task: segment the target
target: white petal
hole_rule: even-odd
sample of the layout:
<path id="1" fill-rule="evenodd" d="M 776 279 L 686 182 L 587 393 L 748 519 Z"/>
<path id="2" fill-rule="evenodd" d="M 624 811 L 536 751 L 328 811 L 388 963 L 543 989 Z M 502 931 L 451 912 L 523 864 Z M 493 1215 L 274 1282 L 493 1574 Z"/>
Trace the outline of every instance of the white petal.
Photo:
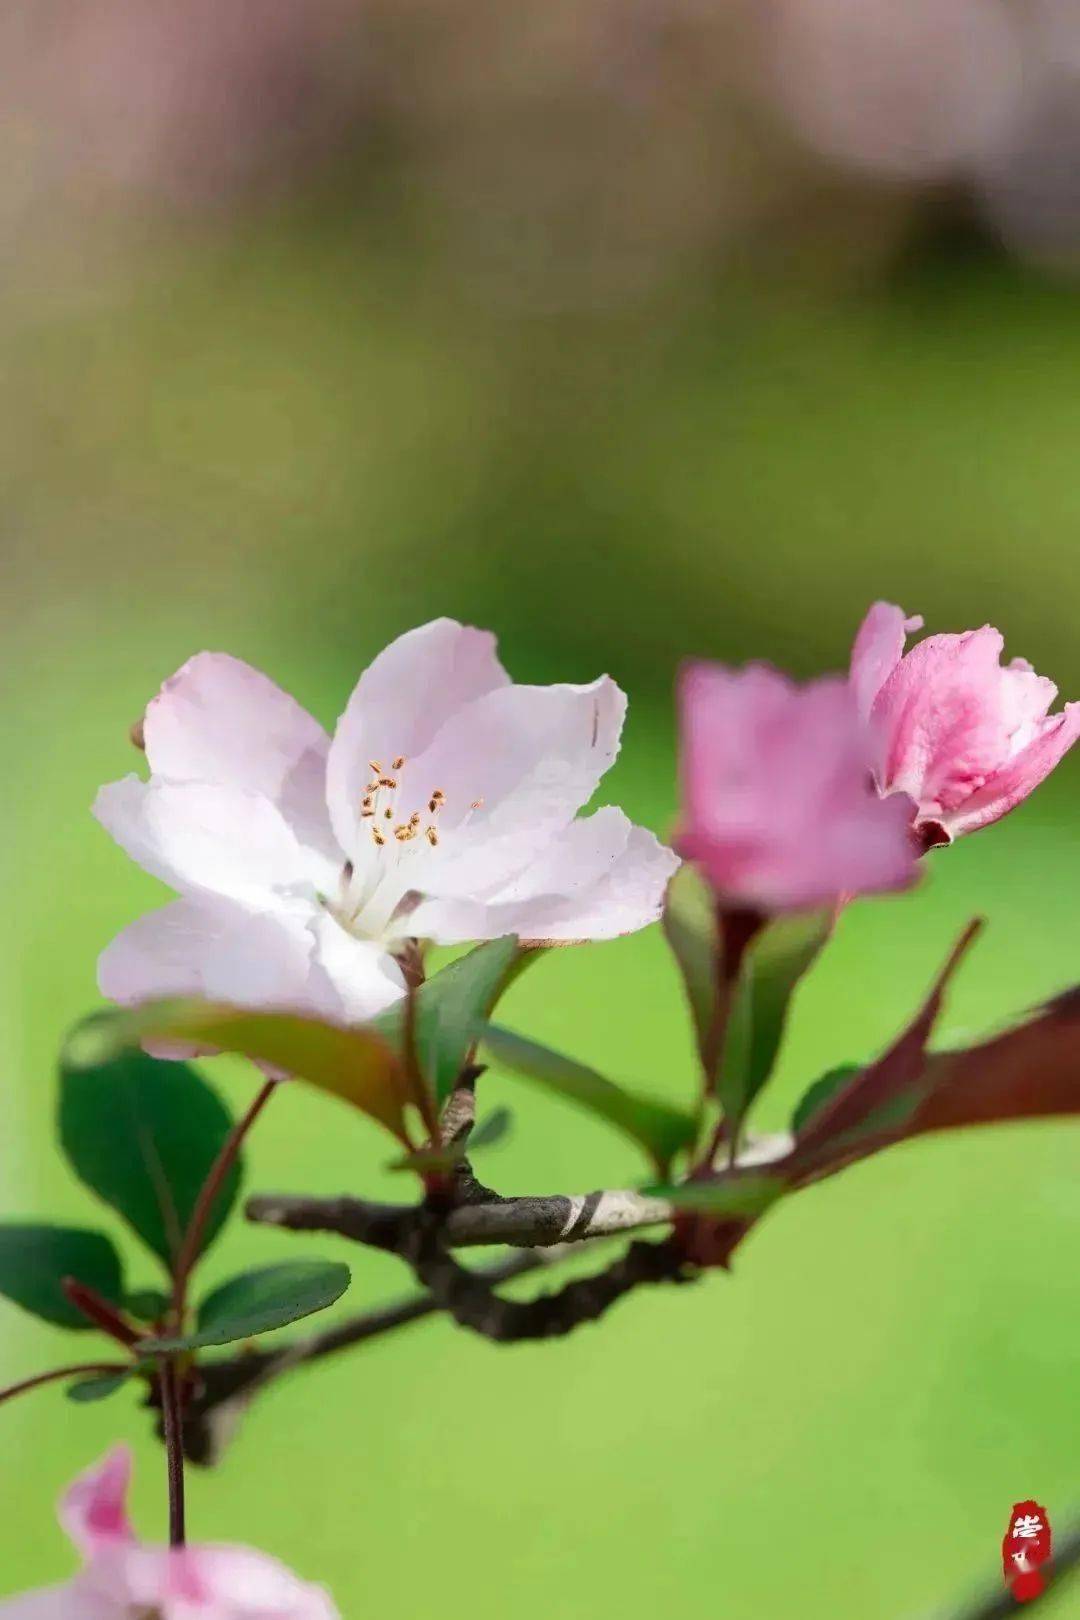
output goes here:
<path id="1" fill-rule="evenodd" d="M 323 913 L 314 926 L 315 948 L 309 992 L 324 1016 L 350 1023 L 367 1022 L 405 993 L 405 981 L 399 964 L 380 944 L 351 936 L 329 913 Z"/>
<path id="2" fill-rule="evenodd" d="M 133 775 L 101 789 L 93 807 L 95 816 L 126 852 L 146 870 L 181 892 L 200 891 L 258 903 L 276 895 L 309 891 L 316 886 L 330 887 L 337 875 L 332 863 L 301 847 L 279 810 L 266 798 L 246 789 L 222 784 L 143 782 Z"/>
<path id="3" fill-rule="evenodd" d="M 609 807 L 576 822 L 554 838 L 536 860 L 484 902 L 434 897 L 425 901 L 409 920 L 416 934 L 444 943 L 498 937 L 512 932 L 524 939 L 564 941 L 611 938 L 638 930 L 659 918 L 667 884 L 679 863 L 677 857 L 646 830 L 632 825 L 620 811 Z"/>
<path id="4" fill-rule="evenodd" d="M 252 912 L 236 903 L 215 899 L 183 899 L 143 916 L 118 935 L 101 955 L 98 970 L 99 989 L 109 999 L 126 1006 L 161 997 L 192 995 L 253 1006 L 268 1005 L 294 1007 L 306 1006 L 314 938 L 303 917 L 279 912 Z"/>
<path id="5" fill-rule="evenodd" d="M 144 725 L 146 755 L 154 777 L 167 781 L 220 783 L 248 789 L 275 803 L 301 840 L 330 854 L 334 848 L 325 801 L 325 780 L 329 738 L 315 719 L 265 675 L 240 660 L 224 654 L 200 652 L 169 678 L 147 708 Z"/>
<path id="6" fill-rule="evenodd" d="M 354 855 L 358 842 L 360 802 L 371 775 L 371 761 L 376 761 L 390 774 L 393 760 L 401 755 L 409 759 L 424 751 L 451 715 L 483 694 L 507 685 L 510 680 L 496 656 L 494 635 L 444 618 L 414 629 L 391 643 L 364 672 L 337 726 L 328 761 L 327 794 L 331 818 L 340 845 Z"/>
<path id="7" fill-rule="evenodd" d="M 353 938 L 327 911 L 313 906 L 306 915 L 281 911 L 252 911 L 229 900 L 184 898 L 143 917 L 124 930 L 101 954 L 97 978 L 102 995 L 124 1006 L 164 997 L 190 995 L 246 1006 L 299 1011 L 341 1022 L 366 1022 L 404 994 L 404 979 L 396 960 L 375 942 Z M 160 1056 L 190 1055 L 191 1048 L 153 1046 Z"/>
<path id="8" fill-rule="evenodd" d="M 480 699 L 453 717 L 415 766 L 415 781 L 426 796 L 438 787 L 446 796 L 438 819 L 439 857 L 418 874 L 414 886 L 426 892 L 467 897 L 486 896 L 541 852 L 554 834 L 569 824 L 616 757 L 626 705 L 624 693 L 606 676 L 589 685 L 513 686 Z"/>

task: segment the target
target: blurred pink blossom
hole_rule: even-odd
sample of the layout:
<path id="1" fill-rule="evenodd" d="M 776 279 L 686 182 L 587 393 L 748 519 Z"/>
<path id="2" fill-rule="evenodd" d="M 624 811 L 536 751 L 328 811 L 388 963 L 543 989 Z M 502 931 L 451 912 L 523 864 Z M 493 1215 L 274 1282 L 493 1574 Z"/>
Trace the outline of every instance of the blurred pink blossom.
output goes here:
<path id="1" fill-rule="evenodd" d="M 683 808 L 677 848 L 699 866 L 724 903 L 767 912 L 809 907 L 838 900 L 842 895 L 899 889 L 914 880 L 916 851 L 910 832 L 913 806 L 903 798 L 880 800 L 871 789 L 869 743 L 849 686 L 840 678 L 824 678 L 800 687 L 766 665 L 737 670 L 699 661 L 686 667 L 680 682 Z"/>
<path id="2" fill-rule="evenodd" d="M 904 654 L 906 635 L 922 626 L 921 618 L 906 619 L 900 607 L 879 601 L 871 607 L 857 635 L 851 658 L 851 681 L 861 713 L 869 721 L 875 748 L 875 776 L 881 793 L 908 796 L 918 805 L 917 823 L 925 843 L 942 842 L 993 823 L 1025 799 L 1052 770 L 1080 734 L 1080 703 L 1067 704 L 1059 714 L 1047 713 L 1057 694 L 1056 686 L 1019 657 L 1002 667 L 1003 636 L 990 625 L 967 633 L 931 635 Z"/>
<path id="3" fill-rule="evenodd" d="M 70 1583 L 0 1601 L 0 1620 L 132 1620 L 133 1616 L 152 1615 L 162 1620 L 327 1620 L 341 1620 L 326 1591 L 305 1583 L 270 1556 L 241 1546 L 203 1545 L 175 1549 L 139 1543 L 130 1525 L 125 1507 L 131 1472 L 131 1454 L 121 1445 L 71 1485 L 60 1505 L 60 1520 L 83 1558 L 83 1567 Z"/>

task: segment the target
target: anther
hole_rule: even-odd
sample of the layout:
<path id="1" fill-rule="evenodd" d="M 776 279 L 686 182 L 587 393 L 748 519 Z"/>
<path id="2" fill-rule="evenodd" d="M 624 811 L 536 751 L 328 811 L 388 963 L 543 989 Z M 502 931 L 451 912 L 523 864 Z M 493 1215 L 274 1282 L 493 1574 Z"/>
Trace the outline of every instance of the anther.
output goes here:
<path id="1" fill-rule="evenodd" d="M 404 756 L 397 756 L 392 762 L 392 770 L 399 771 L 404 767 L 406 760 Z"/>
<path id="2" fill-rule="evenodd" d="M 390 776 L 380 776 L 378 782 L 377 786 L 392 789 L 396 789 L 398 785 L 396 779 Z"/>
<path id="3" fill-rule="evenodd" d="M 373 839 L 376 845 L 380 847 L 386 844 L 385 836 L 376 828 L 372 828 L 372 833 Z"/>
<path id="4" fill-rule="evenodd" d="M 437 831 L 434 826 L 428 826 L 425 831 L 425 835 L 429 844 L 433 847 L 438 845 L 439 839 Z"/>
<path id="5" fill-rule="evenodd" d="M 477 810 L 483 807 L 484 803 L 483 797 L 471 802 L 470 809 L 473 810 Z"/>
<path id="6" fill-rule="evenodd" d="M 369 760 L 369 766 L 374 776 L 379 776 L 382 774 L 383 770 L 381 763 L 376 760 Z"/>
<path id="7" fill-rule="evenodd" d="M 375 809 L 369 806 L 362 808 L 361 812 L 362 818 L 368 818 L 373 817 L 376 813 Z"/>
<path id="8" fill-rule="evenodd" d="M 393 820 L 393 808 L 388 806 L 384 812 L 385 819 L 389 820 Z"/>

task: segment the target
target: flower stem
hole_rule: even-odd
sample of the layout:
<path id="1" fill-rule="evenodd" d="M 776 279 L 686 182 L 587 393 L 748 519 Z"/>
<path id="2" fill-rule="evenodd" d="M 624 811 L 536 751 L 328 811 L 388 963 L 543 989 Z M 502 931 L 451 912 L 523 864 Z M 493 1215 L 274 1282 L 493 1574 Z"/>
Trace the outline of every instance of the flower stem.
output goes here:
<path id="1" fill-rule="evenodd" d="M 166 1454 L 169 1503 L 169 1540 L 172 1547 L 184 1547 L 186 1537 L 185 1522 L 185 1492 L 181 1405 L 175 1363 L 171 1357 L 163 1357 L 160 1363 L 159 1376 L 162 1406 L 163 1430 Z"/>
<path id="2" fill-rule="evenodd" d="M 208 1174 L 199 1193 L 173 1268 L 173 1305 L 177 1330 L 181 1330 L 188 1281 L 197 1261 L 208 1222 L 226 1179 L 236 1160 L 243 1142 L 276 1088 L 277 1082 L 270 1080 L 264 1083 L 247 1111 L 231 1130 Z"/>
<path id="3" fill-rule="evenodd" d="M 0 1404 L 23 1393 L 59 1380 L 84 1375 L 101 1375 L 125 1373 L 130 1370 L 131 1363 L 116 1363 L 97 1362 L 69 1365 L 38 1374 L 23 1380 L 0 1391 Z"/>

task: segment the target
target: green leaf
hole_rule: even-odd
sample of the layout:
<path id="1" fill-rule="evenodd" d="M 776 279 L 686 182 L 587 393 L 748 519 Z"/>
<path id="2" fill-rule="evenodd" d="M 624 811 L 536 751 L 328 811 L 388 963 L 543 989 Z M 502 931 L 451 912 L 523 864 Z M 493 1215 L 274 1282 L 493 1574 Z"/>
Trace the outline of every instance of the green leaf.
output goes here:
<path id="1" fill-rule="evenodd" d="M 80 1180 L 119 1213 L 168 1269 L 178 1250 L 202 1186 L 232 1128 L 233 1119 L 217 1092 L 187 1063 L 154 1059 L 140 1050 L 123 1051 L 102 1064 L 74 1067 L 68 1054 L 78 1051 L 83 1034 L 90 1035 L 100 1020 L 96 1018 L 78 1032 L 61 1063 L 59 1125 L 61 1146 Z M 242 1170 L 238 1163 L 231 1171 L 207 1223 L 203 1248 L 210 1244 L 227 1219 L 241 1186 Z"/>
<path id="2" fill-rule="evenodd" d="M 90 1403 L 106 1398 L 124 1386 L 130 1379 L 136 1370 L 134 1366 L 129 1370 L 117 1373 L 101 1374 L 79 1380 L 67 1386 L 65 1392 L 68 1399 L 78 1403 Z"/>
<path id="3" fill-rule="evenodd" d="M 701 878 L 691 866 L 685 864 L 677 870 L 668 887 L 662 919 L 663 931 L 672 950 L 681 974 L 694 1025 L 699 1056 L 704 1064 L 716 1003 L 718 938 L 716 923 L 715 901 Z"/>
<path id="4" fill-rule="evenodd" d="M 403 1113 L 407 1095 L 399 1059 L 384 1038 L 368 1027 L 345 1027 L 297 1014 L 258 1011 L 192 999 L 174 999 L 104 1016 L 81 1035 L 68 1060 L 75 1068 L 108 1061 L 125 1049 L 147 1040 L 187 1043 L 239 1055 L 280 1070 L 353 1104 L 407 1144 Z"/>
<path id="5" fill-rule="evenodd" d="M 505 1139 L 510 1131 L 512 1123 L 511 1109 L 500 1105 L 476 1125 L 468 1140 L 468 1150 L 470 1154 L 475 1150 L 492 1146 Z"/>
<path id="6" fill-rule="evenodd" d="M 125 1296 L 124 1305 L 127 1311 L 142 1321 L 157 1321 L 170 1308 L 171 1302 L 169 1295 L 158 1289 L 151 1288 L 132 1291 Z"/>
<path id="7" fill-rule="evenodd" d="M 121 1261 L 110 1239 L 97 1232 L 45 1224 L 4 1223 L 0 1225 L 0 1294 L 37 1316 L 62 1327 L 79 1330 L 89 1330 L 95 1326 L 67 1300 L 61 1285 L 69 1276 L 91 1288 L 115 1305 L 124 1298 Z"/>
<path id="8" fill-rule="evenodd" d="M 425 981 L 415 996 L 415 1037 L 419 1066 L 440 1106 L 449 1096 L 475 1048 L 479 1032 L 504 991 L 526 961 L 516 936 L 510 935 L 480 945 Z M 404 1005 L 399 1003 L 375 1020 L 374 1026 L 400 1051 L 404 1035 Z"/>
<path id="9" fill-rule="evenodd" d="M 209 1294 L 199 1306 L 197 1331 L 180 1337 L 143 1341 L 139 1348 L 142 1354 L 178 1352 L 245 1339 L 284 1326 L 334 1304 L 351 1282 L 349 1268 L 340 1262 L 298 1261 L 273 1265 L 236 1276 Z"/>
<path id="10" fill-rule="evenodd" d="M 692 1117 L 675 1107 L 625 1091 L 593 1069 L 501 1027 L 488 1024 L 482 1038 L 482 1045 L 496 1062 L 523 1077 L 535 1080 L 606 1119 L 640 1144 L 654 1164 L 664 1168 L 679 1149 L 692 1142 L 696 1128 Z"/>
<path id="11" fill-rule="evenodd" d="M 413 1171 L 419 1173 L 450 1170 L 465 1160 L 477 1148 L 486 1148 L 495 1144 L 506 1136 L 510 1128 L 512 1116 L 509 1109 L 501 1107 L 492 1111 L 472 1132 L 468 1139 L 452 1143 L 440 1148 L 423 1149 L 402 1156 L 388 1163 L 385 1168 L 391 1171 Z"/>
<path id="12" fill-rule="evenodd" d="M 796 1106 L 791 1119 L 791 1131 L 797 1135 L 820 1109 L 860 1071 L 861 1065 L 849 1064 L 835 1067 L 824 1074 L 809 1087 Z"/>
<path id="13" fill-rule="evenodd" d="M 781 1042 L 790 1002 L 797 985 L 822 948 L 832 927 L 832 910 L 788 915 L 771 920 L 756 934 L 745 951 L 734 996 L 716 1091 L 728 1118 L 740 1121 L 772 1072 Z"/>
<path id="14" fill-rule="evenodd" d="M 711 1179 L 689 1181 L 679 1185 L 661 1185 L 645 1189 L 647 1194 L 668 1200 L 678 1208 L 722 1218 L 758 1217 L 785 1193 L 785 1181 L 780 1177 L 748 1172 Z"/>

